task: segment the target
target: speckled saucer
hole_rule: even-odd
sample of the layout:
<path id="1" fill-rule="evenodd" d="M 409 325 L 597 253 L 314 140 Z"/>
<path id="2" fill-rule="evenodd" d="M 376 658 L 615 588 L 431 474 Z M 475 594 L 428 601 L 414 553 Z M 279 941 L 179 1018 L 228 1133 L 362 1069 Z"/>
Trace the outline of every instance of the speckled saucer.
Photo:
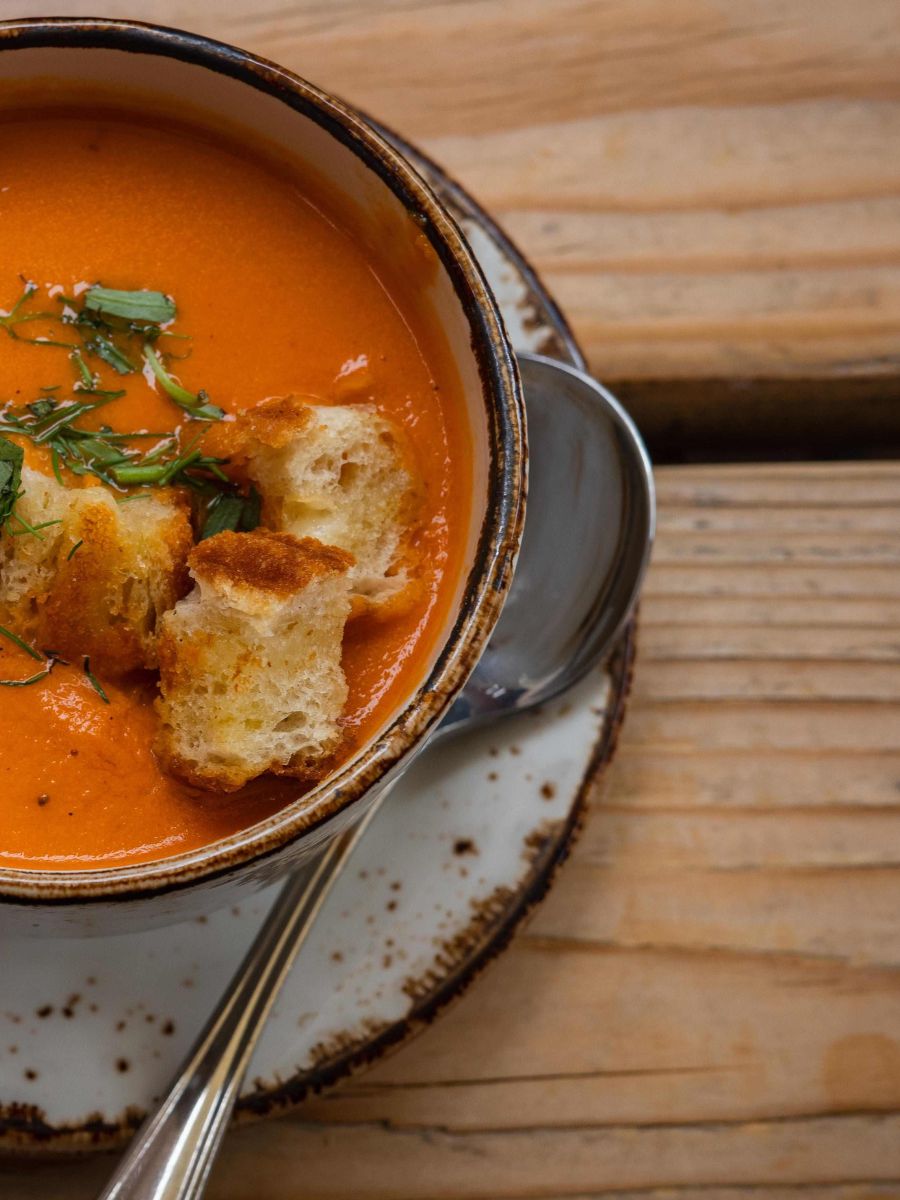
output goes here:
<path id="1" fill-rule="evenodd" d="M 253 1060 L 238 1108 L 238 1118 L 276 1112 L 375 1059 L 428 1023 L 506 944 L 515 926 L 542 897 L 574 837 L 586 795 L 611 757 L 629 682 L 631 631 L 609 664 L 569 695 L 540 713 L 514 718 L 484 732 L 452 740 L 425 753 L 399 782 L 329 902 L 277 1004 Z M 178 926 L 109 939 L 6 941 L 0 950 L 0 1150 L 34 1152 L 110 1147 L 127 1136 L 172 1075 L 255 933 L 273 893 L 264 891 L 250 905 Z M 540 282 L 502 233 L 462 190 L 410 147 L 400 144 L 458 218 L 492 285 L 515 345 L 584 365 L 567 325 Z"/>

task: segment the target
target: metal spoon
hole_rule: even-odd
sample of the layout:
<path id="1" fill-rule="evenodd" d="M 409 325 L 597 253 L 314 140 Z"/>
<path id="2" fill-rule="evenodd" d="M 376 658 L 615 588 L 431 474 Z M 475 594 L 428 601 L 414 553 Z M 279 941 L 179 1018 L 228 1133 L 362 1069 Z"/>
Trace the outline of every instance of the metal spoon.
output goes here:
<path id="1" fill-rule="evenodd" d="M 479 665 L 433 737 L 459 731 L 541 704 L 569 688 L 606 655 L 633 608 L 647 564 L 654 532 L 655 504 L 650 462 L 633 423 L 611 394 L 584 373 L 551 359 L 520 353 L 519 362 L 525 392 L 531 460 L 527 521 L 516 575 L 502 615 Z M 231 983 L 163 1100 L 136 1135 L 100 1200 L 197 1200 L 203 1193 L 251 1055 L 276 996 L 340 872 L 381 806 L 379 797 L 356 826 L 333 839 L 313 866 L 290 875 Z"/>

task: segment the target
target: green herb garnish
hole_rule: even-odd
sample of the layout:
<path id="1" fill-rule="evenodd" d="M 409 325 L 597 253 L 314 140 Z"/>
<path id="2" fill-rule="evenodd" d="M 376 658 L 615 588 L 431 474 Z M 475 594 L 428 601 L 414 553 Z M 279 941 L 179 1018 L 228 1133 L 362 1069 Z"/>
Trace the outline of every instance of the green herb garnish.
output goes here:
<path id="1" fill-rule="evenodd" d="M 16 634 L 0 625 L 0 636 L 4 637 L 37 661 L 44 661 L 45 656 L 41 654 Z"/>
<path id="2" fill-rule="evenodd" d="M 110 700 L 99 681 L 90 669 L 90 660 L 86 655 L 83 659 L 83 666 L 84 672 L 88 680 L 103 702 L 109 706 Z"/>
<path id="3" fill-rule="evenodd" d="M 195 394 L 182 387 L 165 368 L 159 355 L 150 343 L 146 342 L 143 347 L 144 357 L 152 372 L 162 388 L 178 405 L 196 419 L 217 420 L 224 418 L 224 410 L 208 402 L 208 396 L 203 390 Z"/>
<path id="4" fill-rule="evenodd" d="M 0 680 L 0 687 L 26 687 L 39 682 L 48 677 L 58 661 L 63 661 L 51 651 L 41 654 L 15 634 L 0 625 L 0 636 L 5 637 L 35 660 L 43 664 L 42 670 L 27 678 L 21 680 L 7 679 Z"/>
<path id="5" fill-rule="evenodd" d="M 61 462 L 58 449 L 55 446 L 51 448 L 51 465 L 55 478 L 59 485 L 65 487 L 66 485 L 61 472 Z"/>
<path id="6" fill-rule="evenodd" d="M 207 515 L 200 533 L 200 541 L 204 540 L 226 530 L 234 531 L 238 529 L 243 514 L 244 506 L 243 497 L 222 493 L 211 500 L 207 508 Z"/>
<path id="7" fill-rule="evenodd" d="M 140 347 L 153 345 L 163 336 L 181 338 L 187 336 L 162 328 L 176 318 L 177 310 L 175 301 L 161 292 L 147 289 L 125 290 L 94 285 L 79 296 L 57 295 L 61 311 L 28 311 L 27 304 L 39 291 L 37 285 L 23 279 L 24 290 L 9 311 L 0 317 L 0 323 L 10 337 L 33 344 L 67 348 L 78 378 L 76 389 L 102 395 L 96 377 L 84 360 L 84 354 L 93 356 L 123 376 L 137 373 L 141 369 Z M 168 381 L 165 390 L 195 417 L 208 420 L 217 419 L 223 414 L 202 392 L 195 396 L 172 379 L 159 360 L 156 365 Z M 76 333 L 81 339 L 81 344 L 53 335 L 24 337 L 17 330 L 18 325 L 37 320 L 48 321 Z"/>
<path id="8" fill-rule="evenodd" d="M 66 561 L 70 561 L 84 543 L 82 538 L 73 544 L 66 557 Z"/>
<path id="9" fill-rule="evenodd" d="M 85 343 L 85 348 L 105 362 L 121 375 L 134 374 L 138 369 L 137 365 L 109 338 L 100 334 L 98 334 Z"/>
<path id="10" fill-rule="evenodd" d="M 55 320 L 55 314 L 43 311 L 33 312 L 22 312 L 23 307 L 38 291 L 37 285 L 31 282 L 26 282 L 23 278 L 24 289 L 22 294 L 7 313 L 0 317 L 0 325 L 12 339 L 20 339 L 16 332 L 16 326 L 36 320 L 46 319 Z M 22 339 L 20 340 L 33 341 L 38 339 Z"/>
<path id="11" fill-rule="evenodd" d="M 49 676 L 55 664 L 58 660 L 54 658 L 48 658 L 45 662 L 45 666 L 43 670 L 23 680 L 0 680 L 0 687 L 23 687 L 32 685 L 45 679 Z"/>
<path id="12" fill-rule="evenodd" d="M 36 285 L 32 283 L 26 283 L 22 294 L 7 313 L 0 318 L 0 324 L 10 336 L 15 337 L 13 330 L 16 325 L 25 321 L 36 319 L 36 315 L 21 313 L 22 306 L 38 291 Z"/>
<path id="13" fill-rule="evenodd" d="M 26 534 L 37 537 L 40 540 L 44 540 L 40 534 L 41 530 L 54 526 L 62 524 L 61 519 L 54 519 L 39 523 L 36 525 L 31 525 L 24 520 L 19 514 L 14 514 L 14 519 L 20 522 L 22 528 L 18 530 L 10 531 L 10 536 L 22 536 Z"/>
<path id="14" fill-rule="evenodd" d="M 251 487 L 249 494 L 245 495 L 236 492 L 220 492 L 211 499 L 207 506 L 205 519 L 201 527 L 198 540 L 202 541 L 224 531 L 247 532 L 256 529 L 260 522 L 261 499 L 256 489 Z"/>
<path id="15" fill-rule="evenodd" d="M 172 356 L 161 354 L 157 348 L 160 337 L 184 337 L 164 327 L 177 316 L 176 302 L 160 291 L 126 290 L 94 286 L 77 296 L 57 295 L 61 308 L 57 313 L 28 311 L 28 302 L 39 292 L 36 285 L 24 282 L 24 292 L 0 322 L 14 338 L 16 323 L 41 319 L 53 322 L 80 338 L 81 344 L 50 337 L 19 339 L 67 347 L 75 377 L 72 399 L 56 399 L 59 385 L 40 388 L 41 396 L 23 407 L 0 409 L 0 433 L 25 437 L 49 450 L 54 479 L 64 486 L 66 470 L 77 476 L 93 475 L 113 490 L 175 486 L 190 488 L 198 498 L 197 521 L 205 536 L 227 528 L 254 529 L 260 520 L 257 494 L 243 495 L 222 469 L 223 460 L 203 453 L 199 446 L 200 437 L 184 448 L 178 436 L 145 432 L 119 433 L 106 426 L 93 430 L 83 428 L 80 420 L 126 393 L 100 386 L 105 366 L 122 375 L 134 375 L 143 367 L 165 394 L 197 422 L 220 420 L 225 414 L 203 391 L 191 392 L 172 375 L 168 365 Z M 20 493 L 22 450 L 0 436 L 0 530 L 13 517 L 25 532 L 38 537 L 47 524 L 31 526 L 13 510 Z M 156 439 L 158 443 L 144 454 L 134 444 L 144 438 Z"/>
<path id="16" fill-rule="evenodd" d="M 15 505 L 20 495 L 22 464 L 24 460 L 24 450 L 0 435 L 0 533 L 5 528 L 8 521 L 14 514 Z"/>
<path id="17" fill-rule="evenodd" d="M 0 626 L 0 635 L 8 640 L 35 660 L 43 664 L 43 669 L 30 677 L 22 680 L 5 679 L 0 681 L 0 687 L 23 687 L 32 685 L 48 677 L 56 663 L 64 661 L 52 651 L 46 651 L 42 654 L 17 635 L 4 627 Z"/>
<path id="18" fill-rule="evenodd" d="M 145 290 L 127 291 L 96 286 L 89 289 L 84 296 L 84 306 L 89 310 L 108 316 L 122 318 L 132 323 L 147 324 L 160 326 L 174 319 L 176 315 L 176 304 L 162 292 Z"/>
<path id="19" fill-rule="evenodd" d="M 46 397 L 19 410 L 8 409 L 0 414 L 0 431 L 16 434 L 49 448 L 54 472 L 59 482 L 64 482 L 63 467 L 77 476 L 92 474 L 113 489 L 177 486 L 190 488 L 206 505 L 202 528 L 217 496 L 232 500 L 215 518 L 222 528 L 254 529 L 259 522 L 259 500 L 255 492 L 243 497 L 221 468 L 224 460 L 204 454 L 200 446 L 204 431 L 183 447 L 177 436 L 143 431 L 133 434 L 115 432 L 105 426 L 95 431 L 79 428 L 78 420 L 109 402 L 105 398 L 61 403 Z M 158 443 L 143 454 L 127 442 L 153 438 Z M 41 526 L 29 526 L 17 512 L 14 517 L 26 531 L 40 537 Z M 5 442 L 13 455 L 22 452 L 10 442 Z"/>
<path id="20" fill-rule="evenodd" d="M 79 350 L 74 350 L 69 356 L 80 376 L 80 384 L 81 390 L 92 391 L 96 383 L 96 379 L 85 362 Z"/>

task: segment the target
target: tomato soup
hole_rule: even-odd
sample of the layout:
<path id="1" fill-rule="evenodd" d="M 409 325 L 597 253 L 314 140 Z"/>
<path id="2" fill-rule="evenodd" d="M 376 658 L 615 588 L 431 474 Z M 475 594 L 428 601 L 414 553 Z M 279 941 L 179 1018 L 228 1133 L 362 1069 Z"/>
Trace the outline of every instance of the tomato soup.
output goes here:
<path id="1" fill-rule="evenodd" d="M 461 568 L 469 489 L 469 443 L 460 386 L 442 333 L 416 301 L 421 278 L 402 271 L 347 220 L 313 177 L 257 154 L 230 134 L 154 116 L 81 105 L 0 114 L 0 308 L 9 314 L 28 280 L 38 287 L 40 306 L 98 283 L 117 289 L 153 289 L 177 299 L 177 329 L 190 337 L 176 365 L 179 381 L 230 414 L 288 392 L 313 396 L 320 404 L 365 402 L 405 430 L 426 488 L 419 535 L 425 585 L 414 606 L 391 618 L 359 618 L 347 626 L 342 660 L 350 691 L 344 714 L 350 752 L 367 740 L 418 682 L 444 623 Z M 108 705 L 77 663 L 57 664 L 45 680 L 0 691 L 0 866 L 39 869 L 80 869 L 146 861 L 199 847 L 262 819 L 299 794 L 300 784 L 265 779 L 230 797 L 203 793 L 164 773 L 153 756 L 155 677 L 100 680 Z M 49 344 L 35 345 L 0 331 L 0 404 L 21 406 L 52 394 L 72 394 L 71 350 Z M 185 424 L 185 414 L 142 372 L 120 375 L 106 362 L 95 364 L 101 387 L 126 393 L 85 418 L 83 427 L 167 432 Z M 0 677 L 21 679 L 38 666 L 7 640 L 0 647 Z M 53 464 L 40 446 L 25 445 L 26 463 L 49 474 Z"/>

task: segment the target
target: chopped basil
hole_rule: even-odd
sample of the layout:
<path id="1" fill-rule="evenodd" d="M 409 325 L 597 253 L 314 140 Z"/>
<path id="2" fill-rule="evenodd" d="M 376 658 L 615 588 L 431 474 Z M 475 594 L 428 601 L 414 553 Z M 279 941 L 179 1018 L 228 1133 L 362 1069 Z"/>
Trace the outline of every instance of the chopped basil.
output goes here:
<path id="1" fill-rule="evenodd" d="M 110 700 L 99 681 L 90 669 L 90 659 L 86 655 L 83 659 L 83 666 L 84 672 L 89 682 L 103 702 L 109 706 Z"/>
<path id="2" fill-rule="evenodd" d="M 159 326 L 173 320 L 176 315 L 176 305 L 170 298 L 158 291 L 142 290 L 129 291 L 96 286 L 89 289 L 84 296 L 84 306 L 89 310 L 108 316 L 118 317 L 134 323 L 141 323 Z"/>
<path id="3" fill-rule="evenodd" d="M 165 368 L 159 355 L 148 341 L 143 347 L 145 360 L 162 388 L 177 404 L 195 418 L 206 420 L 219 420 L 225 415 L 223 410 L 217 406 L 209 403 L 205 392 L 192 393 L 179 384 Z"/>
<path id="4" fill-rule="evenodd" d="M 98 334 L 85 343 L 85 348 L 105 362 L 121 375 L 134 374 L 138 369 L 137 365 L 111 340 L 105 336 Z"/>
<path id="5" fill-rule="evenodd" d="M 48 677 L 58 661 L 62 661 L 53 651 L 47 651 L 42 654 L 12 631 L 0 626 L 0 635 L 8 640 L 35 660 L 43 664 L 43 669 L 31 676 L 21 680 L 5 679 L 0 680 L 0 687 L 23 687 L 32 685 Z"/>
<path id="6" fill-rule="evenodd" d="M 57 659 L 50 658 L 46 660 L 45 667 L 39 672 L 23 680 L 10 680 L 6 679 L 0 680 L 0 687 L 23 687 L 38 683 L 49 676 Z"/>
<path id="7" fill-rule="evenodd" d="M 51 448 L 51 463 L 53 472 L 56 480 L 59 485 L 65 487 L 66 485 L 61 472 L 61 468 L 60 455 L 58 450 L 55 446 Z"/>
<path id="8" fill-rule="evenodd" d="M 255 530 L 260 525 L 261 511 L 261 495 L 252 484 L 249 493 L 244 499 L 244 505 L 239 528 L 243 533 Z"/>
<path id="9" fill-rule="evenodd" d="M 0 435 L 0 531 L 4 528 L 9 519 L 13 516 L 15 505 L 20 493 L 22 467 L 24 459 L 24 450 Z"/>
<path id="10" fill-rule="evenodd" d="M 186 337 L 165 327 L 178 315 L 174 299 L 150 289 L 127 290 L 93 286 L 78 296 L 57 294 L 58 312 L 33 311 L 30 303 L 41 289 L 23 279 L 23 293 L 0 321 L 10 336 L 19 337 L 14 325 L 39 318 L 62 328 L 82 344 L 46 337 L 22 339 L 37 344 L 66 345 L 76 378 L 68 393 L 71 399 L 56 399 L 60 384 L 40 388 L 41 397 L 20 408 L 0 407 L 0 434 L 18 435 L 47 448 L 55 481 L 64 486 L 67 472 L 80 477 L 92 475 L 114 490 L 174 486 L 190 488 L 199 499 L 195 508 L 200 524 L 212 531 L 224 528 L 254 529 L 259 521 L 259 499 L 254 492 L 243 496 L 221 468 L 223 460 L 203 453 L 197 439 L 183 447 L 178 433 L 116 432 L 107 425 L 97 429 L 81 428 L 80 418 L 125 395 L 125 390 L 103 388 L 104 365 L 121 375 L 133 375 L 142 370 L 195 421 L 208 422 L 224 418 L 224 411 L 210 401 L 205 391 L 190 392 L 168 370 L 169 357 L 157 350 L 162 337 Z M 32 526 L 13 510 L 20 493 L 22 449 L 0 437 L 0 531 L 12 517 L 21 528 L 14 531 L 39 537 L 48 523 Z M 152 438 L 156 444 L 145 453 L 134 445 L 141 438 Z"/>
<path id="11" fill-rule="evenodd" d="M 249 494 L 245 495 L 235 492 L 220 492 L 212 498 L 207 506 L 205 519 L 200 530 L 199 541 L 204 540 L 224 531 L 247 532 L 257 528 L 260 520 L 260 497 L 255 488 L 251 488 Z"/>
<path id="12" fill-rule="evenodd" d="M 226 530 L 236 531 L 239 527 L 243 513 L 244 505 L 243 498 L 237 495 L 231 495 L 222 493 L 210 502 L 207 511 L 207 516 L 200 533 L 200 541 L 204 540 Z"/>
<path id="13" fill-rule="evenodd" d="M 15 327 L 21 324 L 36 320 L 55 320 L 55 314 L 42 311 L 34 312 L 21 312 L 23 307 L 38 291 L 37 285 L 32 282 L 27 282 L 23 279 L 23 292 L 8 312 L 0 317 L 0 325 L 12 339 L 20 340 Z M 44 339 L 20 339 L 27 341 L 48 344 L 57 344 Z"/>
<path id="14" fill-rule="evenodd" d="M 76 368 L 80 376 L 82 388 L 88 390 L 93 389 L 95 382 L 94 377 L 84 360 L 79 350 L 74 350 L 69 356 Z"/>
<path id="15" fill-rule="evenodd" d="M 44 540 L 41 536 L 40 531 L 50 527 L 62 524 L 61 519 L 54 519 L 39 523 L 36 525 L 31 525 L 25 521 L 19 514 L 14 514 L 14 519 L 18 521 L 23 528 L 10 531 L 10 536 L 23 536 L 27 534 L 38 538 L 38 540 Z"/>
<path id="16" fill-rule="evenodd" d="M 45 657 L 36 650 L 16 634 L 0 625 L 0 636 L 4 637 L 37 661 L 43 661 Z"/>

